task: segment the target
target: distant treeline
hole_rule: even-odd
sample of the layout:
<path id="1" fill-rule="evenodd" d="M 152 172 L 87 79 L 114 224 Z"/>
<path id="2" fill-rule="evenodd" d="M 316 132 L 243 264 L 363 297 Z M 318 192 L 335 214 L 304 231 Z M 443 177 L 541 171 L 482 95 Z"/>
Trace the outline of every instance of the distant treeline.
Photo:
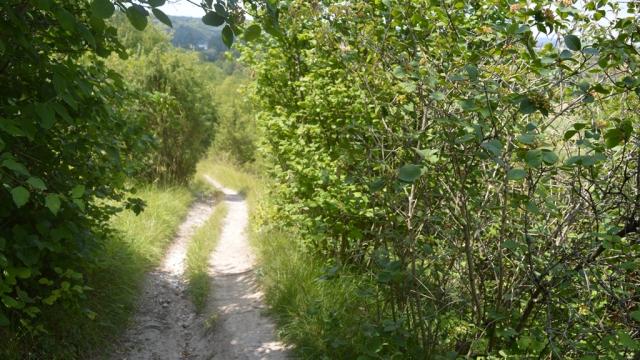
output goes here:
<path id="1" fill-rule="evenodd" d="M 173 29 L 166 27 L 161 27 L 168 30 L 171 36 L 171 41 L 174 46 L 187 49 L 191 49 L 202 53 L 204 57 L 207 61 L 215 61 L 223 59 L 224 54 L 227 49 L 223 43 L 220 36 L 221 28 L 217 28 L 205 25 L 200 18 L 196 18 L 179 16 L 170 16 L 173 25 Z"/>

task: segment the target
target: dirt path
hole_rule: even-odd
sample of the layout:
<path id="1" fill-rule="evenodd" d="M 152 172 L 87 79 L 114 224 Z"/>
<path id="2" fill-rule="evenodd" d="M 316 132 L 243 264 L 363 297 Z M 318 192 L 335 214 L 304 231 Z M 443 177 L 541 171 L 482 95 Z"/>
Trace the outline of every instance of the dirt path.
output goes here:
<path id="1" fill-rule="evenodd" d="M 287 359 L 285 346 L 276 340 L 274 324 L 263 314 L 265 307 L 253 273 L 254 259 L 246 234 L 248 215 L 246 202 L 239 194 L 224 188 L 207 176 L 208 181 L 224 192 L 228 210 L 219 242 L 210 259 L 210 273 L 213 291 L 204 313 L 198 316 L 186 290 L 186 285 L 183 275 L 188 242 L 199 227 L 203 225 L 213 212 L 212 202 L 197 201 L 191 208 L 164 260 L 160 267 L 148 275 L 133 323 L 118 345 L 118 350 L 111 359 L 153 360 L 205 359 L 210 360 L 243 359 Z"/>
<path id="2" fill-rule="evenodd" d="M 214 287 L 212 300 L 209 304 L 211 311 L 218 311 L 213 331 L 214 359 L 287 359 L 287 352 L 285 346 L 276 340 L 274 323 L 263 314 L 265 309 L 261 292 L 256 281 L 254 273 L 255 260 L 251 250 L 246 232 L 248 223 L 248 212 L 246 202 L 236 191 L 225 188 L 207 176 L 207 181 L 224 192 L 228 213 L 218 245 L 211 258 L 210 262 L 213 272 Z"/>

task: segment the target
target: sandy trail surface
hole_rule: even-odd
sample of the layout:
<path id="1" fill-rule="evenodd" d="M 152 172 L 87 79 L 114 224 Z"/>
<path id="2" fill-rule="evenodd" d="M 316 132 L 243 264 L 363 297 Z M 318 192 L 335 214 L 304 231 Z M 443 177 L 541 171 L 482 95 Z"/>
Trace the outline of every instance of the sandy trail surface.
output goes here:
<path id="1" fill-rule="evenodd" d="M 211 257 L 211 263 L 214 287 L 212 300 L 210 304 L 212 311 L 216 311 L 217 317 L 213 330 L 214 359 L 288 359 L 286 347 L 275 337 L 275 324 L 264 314 L 265 308 L 263 295 L 258 286 L 254 272 L 255 260 L 247 238 L 248 211 L 246 201 L 235 191 L 225 188 L 211 178 L 205 177 L 211 184 L 224 192 L 228 210 L 228 214 L 217 246 Z"/>
<path id="2" fill-rule="evenodd" d="M 189 241 L 197 229 L 204 224 L 213 212 L 213 203 L 199 200 L 191 208 L 185 220 L 181 226 L 160 267 L 148 274 L 133 322 L 119 343 L 111 359 L 170 360 L 193 359 L 221 360 L 232 359 L 289 359 L 287 347 L 276 339 L 274 323 L 264 314 L 265 308 L 263 297 L 254 275 L 255 259 L 247 239 L 248 211 L 245 199 L 235 191 L 223 187 L 208 176 L 207 181 L 224 192 L 224 197 L 228 210 L 216 249 L 211 255 L 209 271 L 212 284 L 212 293 L 203 314 L 197 314 L 186 290 L 184 275 L 186 253 Z"/>

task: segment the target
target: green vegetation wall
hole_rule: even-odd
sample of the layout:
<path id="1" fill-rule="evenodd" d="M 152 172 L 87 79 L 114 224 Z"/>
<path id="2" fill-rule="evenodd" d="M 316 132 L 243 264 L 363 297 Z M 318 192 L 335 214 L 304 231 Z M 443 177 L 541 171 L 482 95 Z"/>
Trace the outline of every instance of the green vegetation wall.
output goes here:
<path id="1" fill-rule="evenodd" d="M 0 336 L 8 338 L 6 330 L 9 324 L 31 331 L 46 330 L 37 319 L 41 313 L 55 304 L 63 303 L 70 307 L 77 306 L 85 291 L 82 268 L 105 233 L 105 222 L 115 209 L 106 199 L 125 205 L 125 179 L 133 170 L 122 154 L 147 151 L 138 138 L 140 130 L 114 114 L 109 104 L 120 100 L 121 89 L 104 66 L 103 58 L 113 51 L 124 52 L 115 37 L 115 31 L 100 18 L 90 16 L 89 3 L 81 1 L 9 1 L 0 4 L 0 82 L 0 245 Z"/>
<path id="2" fill-rule="evenodd" d="M 210 145 L 213 138 L 213 129 L 218 117 L 214 99 L 215 85 L 223 78 L 221 70 L 211 63 L 205 63 L 197 53 L 174 48 L 165 34 L 152 26 L 141 32 L 132 28 L 121 16 L 115 20 L 121 37 L 130 50 L 130 55 L 125 61 L 113 55 L 109 60 L 109 66 L 126 79 L 126 86 L 130 93 L 125 101 L 117 105 L 123 117 L 147 130 L 152 137 L 155 150 L 145 157 L 137 176 L 150 181 L 159 181 L 165 183 L 186 182 L 195 171 L 195 165 Z"/>
<path id="3" fill-rule="evenodd" d="M 211 150 L 212 154 L 219 157 L 224 156 L 238 164 L 247 164 L 255 161 L 257 156 L 257 143 L 260 136 L 255 119 L 255 114 L 248 91 L 250 87 L 250 79 L 244 71 L 236 71 L 221 82 L 216 89 L 216 103 L 219 109 L 220 120 L 216 127 L 216 136 Z"/>
<path id="4" fill-rule="evenodd" d="M 243 54 L 256 71 L 256 98 L 262 110 L 258 120 L 265 133 L 263 146 L 270 156 L 281 225 L 299 227 L 307 250 L 333 264 L 328 279 L 345 271 L 372 280 L 361 296 L 377 305 L 361 309 L 359 326 L 344 329 L 339 319 L 327 319 L 341 336 L 362 335 L 362 343 L 355 349 L 337 340 L 332 342 L 335 352 L 346 357 L 383 358 L 398 354 L 414 358 L 444 358 L 511 355 L 521 358 L 638 358 L 640 317 L 637 288 L 640 275 L 638 232 L 640 209 L 640 159 L 638 131 L 638 18 L 634 4 L 600 0 L 574 5 L 572 1 L 306 1 L 293 0 L 256 9 L 256 16 L 272 35 Z"/>
<path id="5" fill-rule="evenodd" d="M 119 211 L 130 209 L 138 214 L 145 202 L 132 196 L 132 185 L 142 181 L 184 182 L 195 172 L 195 164 L 210 144 L 217 115 L 212 100 L 213 79 L 221 72 L 212 65 L 203 65 L 197 55 L 173 49 L 164 34 L 156 30 L 141 33 L 151 13 L 161 22 L 170 24 L 168 17 L 158 9 L 165 1 L 153 0 L 142 3 L 124 1 L 8 0 L 0 3 L 0 183 L 0 358 L 38 356 L 49 349 L 44 345 L 61 348 L 65 342 L 55 337 L 62 335 L 57 319 L 64 318 L 71 325 L 78 317 L 95 319 L 96 313 L 87 300 L 96 290 L 87 286 L 87 275 L 100 269 L 98 262 L 107 238 L 113 236 L 108 220 Z M 73 347 L 67 353 L 77 355 Z M 110 19 L 121 11 L 124 15 Z M 125 15 L 130 24 L 124 25 Z"/>

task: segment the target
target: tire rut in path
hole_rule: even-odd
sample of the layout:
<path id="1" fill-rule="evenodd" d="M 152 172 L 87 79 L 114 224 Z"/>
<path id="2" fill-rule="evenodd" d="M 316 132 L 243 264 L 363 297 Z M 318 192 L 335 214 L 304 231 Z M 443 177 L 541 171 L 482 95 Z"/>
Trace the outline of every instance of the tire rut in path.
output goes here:
<path id="1" fill-rule="evenodd" d="M 207 181 L 224 192 L 228 210 L 216 249 L 211 255 L 209 271 L 213 289 L 204 314 L 198 315 L 187 293 L 184 272 L 186 253 L 189 241 L 197 229 L 204 224 L 213 212 L 213 203 L 205 201 L 197 201 L 190 209 L 160 267 L 148 274 L 132 325 L 119 343 L 119 350 L 114 353 L 111 359 L 152 360 L 183 360 L 200 359 L 215 360 L 238 359 L 285 359 L 289 358 L 287 348 L 276 340 L 274 323 L 263 314 L 265 308 L 260 290 L 253 273 L 254 259 L 247 237 L 248 213 L 246 202 L 239 194 L 223 187 L 207 176 Z"/>
<path id="2" fill-rule="evenodd" d="M 208 312 L 217 314 L 212 330 L 213 360 L 236 359 L 288 359 L 288 351 L 285 345 L 277 340 L 275 333 L 275 325 L 270 318 L 264 315 L 266 308 L 263 301 L 263 296 L 254 275 L 255 259 L 247 237 L 248 211 L 245 199 L 235 191 L 225 188 L 207 176 L 206 180 L 224 193 L 228 211 L 219 241 L 210 259 L 211 272 L 213 277 L 213 292 L 208 305 Z"/>

